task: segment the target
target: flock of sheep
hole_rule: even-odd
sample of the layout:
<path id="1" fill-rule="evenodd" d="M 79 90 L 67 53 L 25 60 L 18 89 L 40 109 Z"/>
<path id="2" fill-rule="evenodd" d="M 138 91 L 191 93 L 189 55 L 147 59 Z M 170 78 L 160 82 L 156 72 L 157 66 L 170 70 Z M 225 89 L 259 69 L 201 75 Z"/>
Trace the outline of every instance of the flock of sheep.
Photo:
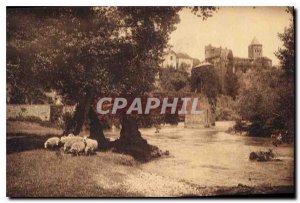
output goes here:
<path id="1" fill-rule="evenodd" d="M 85 136 L 85 137 L 76 136 L 72 133 L 67 136 L 62 136 L 61 138 L 57 137 L 54 137 L 50 138 L 45 142 L 44 147 L 47 149 L 55 149 L 63 146 L 63 151 L 66 153 L 70 153 L 77 156 L 82 155 L 90 155 L 94 154 L 98 147 L 98 143 L 96 140 L 90 139 Z"/>

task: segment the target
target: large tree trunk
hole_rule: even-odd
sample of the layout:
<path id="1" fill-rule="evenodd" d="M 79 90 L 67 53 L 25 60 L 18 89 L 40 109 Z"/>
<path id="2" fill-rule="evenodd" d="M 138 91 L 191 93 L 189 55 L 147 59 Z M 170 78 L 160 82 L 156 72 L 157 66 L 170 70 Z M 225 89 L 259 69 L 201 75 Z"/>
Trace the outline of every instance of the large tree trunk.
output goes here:
<path id="1" fill-rule="evenodd" d="M 142 138 L 140 131 L 138 130 L 138 126 L 136 120 L 131 116 L 124 114 L 123 114 L 120 119 L 121 119 L 121 123 L 122 127 L 120 134 L 120 141 L 128 143 L 133 144 L 142 143 L 140 142 L 147 144 L 147 142 L 146 140 Z"/>
<path id="2" fill-rule="evenodd" d="M 116 151 L 119 152 L 128 154 L 132 156 L 136 159 L 143 162 L 148 161 L 154 158 L 160 157 L 163 154 L 161 150 L 160 150 L 155 146 L 148 144 L 146 140 L 142 138 L 140 131 L 138 130 L 138 126 L 136 121 L 132 116 L 124 114 L 121 117 L 122 128 L 120 134 L 120 139 L 116 140 L 114 144 L 115 148 Z"/>
<path id="3" fill-rule="evenodd" d="M 86 90 L 84 95 L 76 107 L 73 118 L 71 120 L 70 124 L 65 128 L 64 134 L 73 133 L 78 136 L 86 119 L 89 118 L 90 122 L 90 138 L 97 140 L 100 150 L 106 150 L 112 147 L 117 152 L 124 153 L 128 154 L 132 156 L 136 159 L 142 161 L 148 161 L 154 158 L 159 157 L 164 153 L 155 146 L 148 144 L 146 140 L 142 138 L 140 131 L 138 130 L 138 126 L 136 121 L 134 117 L 126 114 L 121 115 L 121 120 L 122 128 L 120 134 L 120 139 L 113 142 L 107 141 L 104 135 L 103 131 L 103 127 L 100 122 L 97 114 L 94 109 L 92 105 L 93 99 L 95 95 L 93 89 L 86 89 Z"/>
<path id="4" fill-rule="evenodd" d="M 66 127 L 66 128 L 63 133 L 65 135 L 72 133 L 76 135 L 78 135 L 82 129 L 82 127 L 86 119 L 92 102 L 94 97 L 94 90 L 91 88 L 86 87 L 84 92 L 79 102 L 76 107 L 73 118 L 70 120 Z"/>
<path id="5" fill-rule="evenodd" d="M 109 143 L 106 139 L 103 132 L 103 127 L 99 121 L 97 114 L 94 110 L 93 107 L 90 107 L 89 114 L 88 114 L 90 121 L 90 138 L 98 141 L 99 148 L 100 150 L 104 150 L 109 148 Z"/>

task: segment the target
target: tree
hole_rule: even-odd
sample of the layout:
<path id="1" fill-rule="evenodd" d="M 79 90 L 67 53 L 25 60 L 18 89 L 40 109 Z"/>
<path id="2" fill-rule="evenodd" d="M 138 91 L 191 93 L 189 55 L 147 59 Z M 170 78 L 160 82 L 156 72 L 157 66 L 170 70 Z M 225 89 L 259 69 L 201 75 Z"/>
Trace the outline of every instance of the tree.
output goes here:
<path id="1" fill-rule="evenodd" d="M 177 92 L 182 90 L 189 85 L 189 79 L 188 74 L 186 71 L 182 70 L 177 70 L 173 68 L 164 68 L 160 70 L 160 85 L 162 89 L 162 91 L 167 92 Z"/>
<path id="2" fill-rule="evenodd" d="M 237 75 L 231 71 L 227 70 L 227 71 L 225 75 L 225 85 L 226 95 L 227 95 L 231 96 L 234 100 L 235 98 L 238 93 L 239 86 L 238 79 Z"/>
<path id="3" fill-rule="evenodd" d="M 217 72 L 215 68 L 209 65 L 208 66 L 204 66 L 193 68 L 191 72 L 191 91 L 193 92 L 200 93 L 206 96 L 210 105 L 211 105 L 212 114 L 215 114 L 216 110 L 216 107 L 217 97 L 219 90 L 219 78 L 217 74 Z"/>
<path id="4" fill-rule="evenodd" d="M 291 21 L 289 27 L 285 29 L 284 33 L 279 34 L 279 38 L 283 41 L 283 47 L 278 50 L 275 54 L 278 58 L 280 60 L 280 64 L 282 68 L 283 72 L 280 77 L 280 85 L 278 89 L 279 95 L 277 102 L 278 106 L 278 122 L 282 127 L 281 131 L 287 140 L 294 140 L 295 130 L 295 86 L 294 88 L 295 82 L 295 50 L 294 27 L 294 12 L 293 7 L 288 7 L 287 12 L 291 14 Z"/>
<path id="5" fill-rule="evenodd" d="M 262 68 L 254 67 L 246 72 L 241 81 L 242 81 L 237 101 L 239 113 L 242 119 L 252 122 L 248 129 L 250 134 L 250 135 L 263 136 L 268 136 L 272 134 L 278 134 L 280 133 L 285 141 L 290 141 L 294 139 L 295 129 L 294 123 L 295 121 L 295 105 L 294 103 L 295 99 L 294 82 L 295 77 L 294 36 L 294 24 L 291 22 L 290 26 L 285 29 L 284 33 L 278 35 L 283 42 L 283 46 L 275 54 L 280 61 L 280 69 L 273 68 Z M 290 7 L 286 10 L 293 15 L 293 8 Z"/>
<path id="6" fill-rule="evenodd" d="M 192 69 L 191 78 L 191 90 L 194 92 L 204 93 L 209 99 L 211 99 L 215 100 L 218 94 L 218 76 L 216 71 L 214 67 L 208 66 L 203 66 L 201 67 L 194 68 Z"/>
<path id="7" fill-rule="evenodd" d="M 70 132 L 79 133 L 85 120 L 90 119 L 90 136 L 98 140 L 102 148 L 109 147 L 102 130 L 102 126 L 95 111 L 94 101 L 97 97 L 106 96 L 113 96 L 136 97 L 144 94 L 152 89 L 158 68 L 162 58 L 163 50 L 166 48 L 170 33 L 175 29 L 175 24 L 179 22 L 178 12 L 184 8 L 180 7 L 58 7 L 36 7 L 34 8 L 8 8 L 7 15 L 7 58 L 7 71 L 13 75 L 16 66 L 25 71 L 32 71 L 32 80 L 27 80 L 27 84 L 44 89 L 54 89 L 65 98 L 77 104 L 73 118 L 63 133 L 67 134 Z M 134 119 L 122 113 L 120 117 L 122 124 L 122 131 L 119 139 L 126 144 L 143 143 L 137 140 L 142 140 Z M 213 7 L 192 7 L 192 12 L 206 19 L 217 9 Z M 34 85 L 32 81 L 37 81 Z"/>
<path id="8" fill-rule="evenodd" d="M 249 129 L 249 134 L 255 136 L 268 136 L 276 129 L 281 128 L 278 124 L 278 108 L 276 104 L 276 101 L 278 97 L 278 92 L 277 90 L 279 83 L 280 70 L 275 69 L 251 69 L 246 72 L 242 77 L 243 82 L 239 90 L 239 94 L 237 98 L 237 110 L 242 120 L 246 120 L 251 122 Z"/>
<path id="9" fill-rule="evenodd" d="M 293 19 L 294 11 L 292 7 L 287 7 L 287 12 L 291 14 L 292 18 L 289 27 L 285 28 L 284 33 L 279 33 L 278 35 L 281 41 L 283 41 L 283 47 L 278 50 L 275 54 L 280 61 L 281 66 L 284 70 L 285 74 L 290 77 L 293 77 L 295 73 L 295 52 L 294 33 L 294 24 Z"/>
<path id="10" fill-rule="evenodd" d="M 230 95 L 234 100 L 236 96 L 237 95 L 239 86 L 238 81 L 238 77 L 234 71 L 233 72 L 234 64 L 234 59 L 232 51 L 230 50 L 227 56 L 228 62 L 224 80 L 225 91 L 226 95 Z"/>

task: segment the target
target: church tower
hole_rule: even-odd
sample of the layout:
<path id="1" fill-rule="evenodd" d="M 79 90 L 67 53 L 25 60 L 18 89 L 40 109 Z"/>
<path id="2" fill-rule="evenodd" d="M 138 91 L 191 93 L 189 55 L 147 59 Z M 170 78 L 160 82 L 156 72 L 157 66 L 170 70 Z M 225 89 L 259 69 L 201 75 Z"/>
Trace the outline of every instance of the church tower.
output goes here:
<path id="1" fill-rule="evenodd" d="M 256 59 L 263 56 L 262 43 L 261 45 L 259 41 L 258 41 L 256 37 L 254 37 L 251 43 L 248 47 L 248 57 L 255 60 Z"/>

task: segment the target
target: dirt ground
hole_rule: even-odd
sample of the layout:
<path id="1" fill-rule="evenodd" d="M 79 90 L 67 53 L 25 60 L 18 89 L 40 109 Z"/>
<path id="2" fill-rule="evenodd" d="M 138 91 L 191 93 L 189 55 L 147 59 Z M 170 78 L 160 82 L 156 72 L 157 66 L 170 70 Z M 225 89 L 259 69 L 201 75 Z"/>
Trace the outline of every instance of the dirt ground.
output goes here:
<path id="1" fill-rule="evenodd" d="M 170 150 L 170 156 L 162 158 L 143 164 L 126 155 L 109 152 L 98 152 L 96 156 L 84 157 L 75 157 L 56 151 L 42 150 L 44 141 L 52 134 L 59 134 L 60 130 L 44 128 L 35 124 L 17 123 L 7 123 L 7 196 L 14 197 L 151 197 L 176 197 L 246 195 L 253 194 L 259 195 L 268 194 L 293 196 L 294 186 L 293 182 L 294 176 L 293 155 L 294 151 L 292 146 L 285 146 L 275 149 L 277 154 L 282 158 L 282 162 L 268 162 L 264 163 L 252 162 L 248 160 L 249 151 L 258 149 L 271 148 L 270 140 L 264 139 L 256 139 L 233 136 L 224 133 L 226 126 L 222 126 L 216 129 L 191 130 L 180 127 L 163 127 L 159 134 L 154 133 L 155 129 L 141 129 L 142 134 L 150 143 L 158 146 L 164 150 Z M 109 131 L 104 134 L 114 140 L 117 136 L 119 131 Z M 29 134 L 31 128 L 34 128 L 33 133 Z"/>

